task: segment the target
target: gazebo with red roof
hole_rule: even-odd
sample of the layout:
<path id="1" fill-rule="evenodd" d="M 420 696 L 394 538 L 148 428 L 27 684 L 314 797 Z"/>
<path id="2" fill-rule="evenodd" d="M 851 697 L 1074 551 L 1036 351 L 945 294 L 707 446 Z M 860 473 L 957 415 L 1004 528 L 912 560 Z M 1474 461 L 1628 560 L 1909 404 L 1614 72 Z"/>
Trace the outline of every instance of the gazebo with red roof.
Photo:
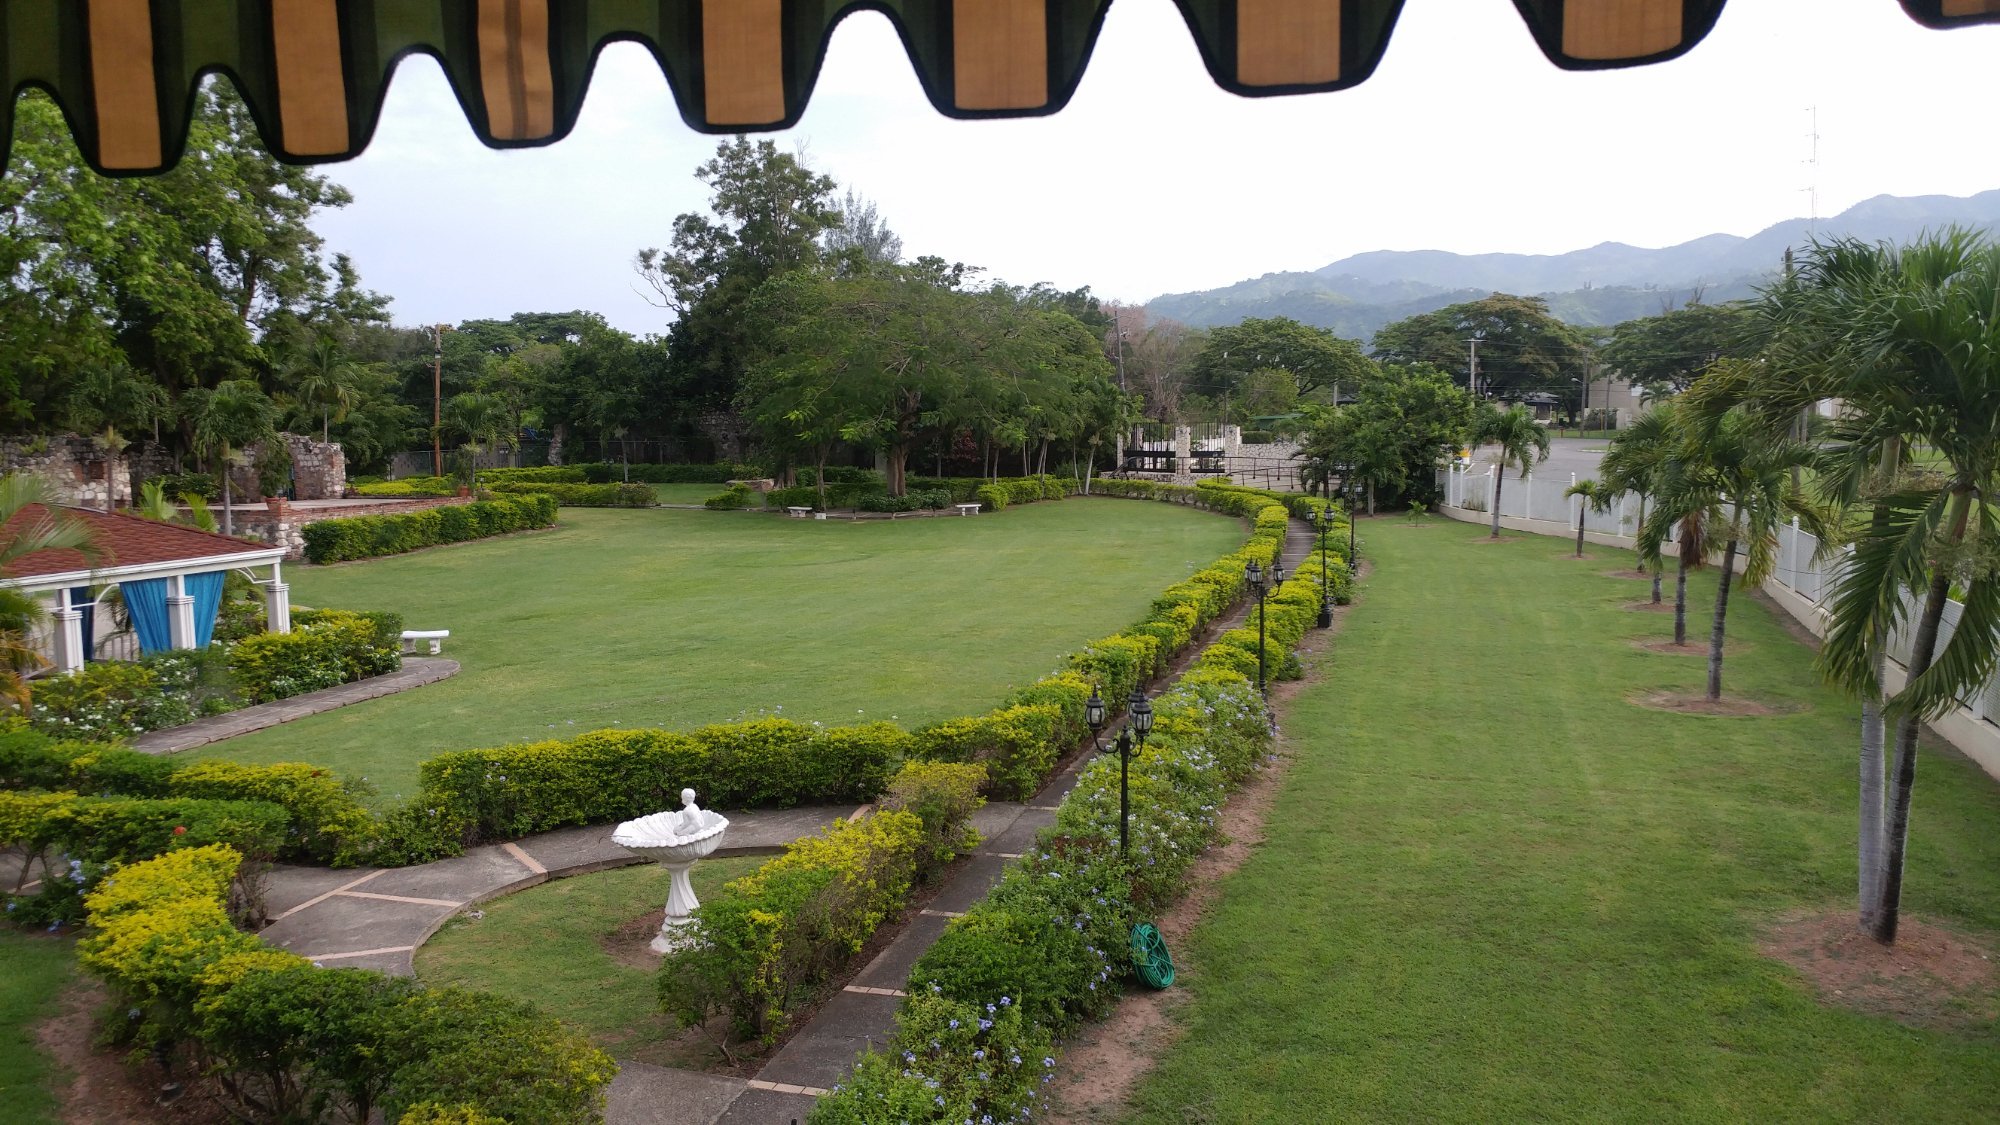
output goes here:
<path id="1" fill-rule="evenodd" d="M 64 507 L 65 514 L 91 529 L 94 558 L 74 549 L 42 550 L 27 554 L 0 571 L 0 587 L 51 598 L 54 623 L 53 664 L 67 672 L 82 667 L 95 640 L 84 636 L 85 611 L 95 606 L 98 593 L 114 584 L 120 587 L 143 652 L 205 647 L 212 635 L 225 575 L 230 571 L 269 568 L 267 579 L 255 579 L 265 590 L 268 630 L 287 633 L 290 628 L 288 587 L 282 580 L 281 567 L 286 548 L 125 514 Z M 41 505 L 27 505 L 0 527 L 0 547 L 44 522 L 50 513 Z"/>

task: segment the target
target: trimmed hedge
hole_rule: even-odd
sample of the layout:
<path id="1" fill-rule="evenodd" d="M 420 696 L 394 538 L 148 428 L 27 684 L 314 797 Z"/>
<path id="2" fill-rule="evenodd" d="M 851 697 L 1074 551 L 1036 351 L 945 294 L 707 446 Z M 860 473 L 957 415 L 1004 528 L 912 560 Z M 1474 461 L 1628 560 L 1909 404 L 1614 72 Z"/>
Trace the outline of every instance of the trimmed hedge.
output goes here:
<path id="1" fill-rule="evenodd" d="M 539 466 L 535 467 L 504 467 L 482 470 L 480 483 L 496 486 L 501 483 L 531 482 L 536 483 L 588 483 L 583 468 L 576 466 Z"/>
<path id="2" fill-rule="evenodd" d="M 401 667 L 400 639 L 401 618 L 394 614 L 323 610 L 302 612 L 294 617 L 290 633 L 259 633 L 230 647 L 227 666 L 240 694 L 248 703 L 262 703 L 394 671 Z"/>
<path id="3" fill-rule="evenodd" d="M 699 941 L 665 959 L 659 976 L 663 1007 L 689 1027 L 720 1013 L 728 1015 L 736 1036 L 771 1042 L 789 1025 L 789 1016 L 862 947 L 881 923 L 898 911 L 913 881 L 930 877 L 977 840 L 968 818 L 982 803 L 977 795 L 985 772 L 980 767 L 914 764 L 898 775 L 880 809 L 864 819 L 835 821 L 818 834 L 793 841 L 781 856 L 727 885 L 694 912 Z"/>
<path id="4" fill-rule="evenodd" d="M 685 484 L 704 483 L 721 484 L 740 479 L 756 479 L 767 475 L 761 466 L 741 463 L 693 464 L 656 464 L 601 462 L 581 464 L 573 467 L 582 471 L 584 480 L 592 484 L 627 481 L 655 484 Z"/>
<path id="5" fill-rule="evenodd" d="M 529 493 L 460 505 L 444 506 L 407 514 L 352 517 L 319 521 L 304 526 L 305 556 L 309 562 L 320 564 L 397 554 L 438 545 L 551 526 L 556 520 L 557 501 L 544 493 Z"/>
<path id="6" fill-rule="evenodd" d="M 757 501 L 757 493 L 747 485 L 735 485 L 703 501 L 703 506 L 710 510 L 743 510 L 752 507 Z"/>
<path id="7" fill-rule="evenodd" d="M 351 485 L 348 490 L 351 495 L 362 497 L 380 498 L 452 497 L 456 495 L 461 482 L 450 477 L 434 476 L 417 476 L 394 480 Z"/>
<path id="8" fill-rule="evenodd" d="M 86 901 L 91 931 L 78 945 L 79 963 L 110 986 L 118 1007 L 132 1017 L 113 1026 L 120 1041 L 148 1045 L 165 1057 L 196 1047 L 201 1068 L 216 1076 L 222 1093 L 246 1116 L 283 1120 L 368 1119 L 378 1109 L 389 1121 L 599 1121 L 615 1063 L 578 1034 L 524 1004 L 489 994 L 428 987 L 363 971 L 319 969 L 303 958 L 270 947 L 234 926 L 225 903 L 244 857 L 228 846 L 212 845 L 182 850 L 116 870 Z"/>
<path id="9" fill-rule="evenodd" d="M 889 723 L 823 728 L 773 717 L 683 731 L 602 729 L 569 739 L 443 753 L 421 763 L 419 794 L 388 818 L 381 862 L 418 862 L 459 853 L 464 846 L 484 841 L 512 839 L 553 828 L 616 821 L 678 805 L 678 790 L 691 786 L 712 807 L 786 807 L 819 802 L 866 802 L 880 794 L 897 762 L 905 757 L 910 735 Z"/>
<path id="10" fill-rule="evenodd" d="M 657 495 L 649 484 L 590 484 L 508 480 L 487 485 L 493 493 L 505 495 L 536 494 L 553 496 L 560 507 L 634 508 L 653 507 L 657 502 Z"/>

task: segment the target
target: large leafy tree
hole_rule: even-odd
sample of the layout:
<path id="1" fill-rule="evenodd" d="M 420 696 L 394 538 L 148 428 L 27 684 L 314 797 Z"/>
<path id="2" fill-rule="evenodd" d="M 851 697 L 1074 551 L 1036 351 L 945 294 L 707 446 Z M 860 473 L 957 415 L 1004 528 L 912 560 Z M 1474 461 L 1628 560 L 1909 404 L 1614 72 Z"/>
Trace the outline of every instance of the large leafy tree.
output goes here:
<path id="1" fill-rule="evenodd" d="M 1362 489 L 1372 510 L 1380 492 L 1390 499 L 1407 498 L 1428 501 L 1435 495 L 1436 470 L 1467 442 L 1479 413 L 1478 402 L 1444 372 L 1428 367 L 1389 366 L 1362 384 L 1355 403 L 1337 408 L 1317 406 L 1307 408 L 1308 421 L 1300 439 L 1301 474 L 1309 486 L 1326 486 L 1337 476 L 1350 494 Z"/>
<path id="2" fill-rule="evenodd" d="M 1425 363 L 1454 372 L 1465 372 L 1475 340 L 1479 378 L 1477 389 L 1482 395 L 1510 398 L 1536 391 L 1567 393 L 1574 378 L 1585 376 L 1588 356 L 1586 341 L 1578 330 L 1551 316 L 1543 299 L 1496 293 L 1480 300 L 1453 305 L 1383 326 L 1371 341 L 1373 356 L 1386 362 Z"/>
<path id="3" fill-rule="evenodd" d="M 1267 372 L 1280 372 L 1292 385 L 1295 397 L 1308 398 L 1321 391 L 1333 402 L 1344 391 L 1351 394 L 1376 373 L 1376 365 L 1368 359 L 1357 342 L 1336 336 L 1329 330 L 1308 326 L 1285 316 L 1265 319 L 1251 318 L 1234 325 L 1212 329 L 1193 361 L 1190 374 L 1203 396 L 1218 399 L 1228 396 L 1239 398 L 1256 393 L 1258 376 Z"/>
<path id="4" fill-rule="evenodd" d="M 1612 328 L 1596 354 L 1603 367 L 1658 397 L 1683 392 L 1718 359 L 1747 358 L 1757 351 L 1748 306 L 1740 303 L 1712 304 L 1694 303 L 1655 316 L 1626 321 Z"/>

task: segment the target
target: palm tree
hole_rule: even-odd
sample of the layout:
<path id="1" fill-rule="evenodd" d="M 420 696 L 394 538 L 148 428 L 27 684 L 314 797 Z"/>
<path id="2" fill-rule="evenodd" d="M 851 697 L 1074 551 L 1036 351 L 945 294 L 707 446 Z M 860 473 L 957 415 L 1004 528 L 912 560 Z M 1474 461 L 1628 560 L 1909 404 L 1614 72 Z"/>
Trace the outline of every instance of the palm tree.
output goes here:
<path id="1" fill-rule="evenodd" d="M 1648 500 L 1655 488 L 1661 465 L 1673 442 L 1676 410 L 1673 402 L 1660 402 L 1612 437 L 1608 448 L 1600 463 L 1600 475 L 1615 490 L 1634 493 L 1639 499 L 1638 523 L 1644 525 Z M 1649 568 L 1642 554 L 1639 561 L 1641 573 L 1651 570 L 1652 604 L 1661 604 L 1662 567 L 1656 563 Z"/>
<path id="2" fill-rule="evenodd" d="M 477 391 L 455 395 L 445 406 L 446 426 L 466 437 L 461 448 L 467 451 L 471 486 L 477 487 L 477 457 L 486 448 L 497 441 L 507 421 L 505 405 L 495 396 Z"/>
<path id="3" fill-rule="evenodd" d="M 1907 684 L 1883 709 L 1896 724 L 1890 784 L 1881 831 L 1882 870 L 1871 913 L 1863 909 L 1863 922 L 1880 942 L 1893 943 L 1897 930 L 1921 721 L 1949 711 L 1959 695 L 1986 681 L 2000 660 L 2000 581 L 1982 561 L 2000 528 L 2000 393 L 2000 244 L 1988 236 L 1950 228 L 1900 250 L 1847 243 L 1809 249 L 1801 278 L 1766 299 L 1784 309 L 1787 301 L 1803 324 L 1806 387 L 1839 395 L 1848 413 L 1835 432 L 1853 451 L 1840 460 L 1829 489 L 1852 483 L 1868 468 L 1884 490 L 1873 494 L 1871 518 L 1853 530 L 1852 555 L 1835 586 L 1832 618 L 1820 662 L 1829 679 L 1865 697 L 1881 691 L 1880 659 L 1891 633 L 1913 625 Z M 1919 442 L 1942 458 L 1942 469 L 1922 476 L 1883 473 L 1892 452 Z M 1939 647 L 1940 628 L 1953 585 L 1963 584 L 1962 612 L 1949 641 Z"/>
<path id="4" fill-rule="evenodd" d="M 1534 465 L 1546 460 L 1550 451 L 1550 437 L 1524 406 L 1516 405 L 1506 410 L 1490 409 L 1475 427 L 1474 439 L 1475 445 L 1492 444 L 1497 446 L 1495 457 L 1495 481 L 1491 521 L 1491 538 L 1499 539 L 1501 483 L 1507 468 L 1518 465 L 1525 480 Z"/>
<path id="5" fill-rule="evenodd" d="M 1656 515 L 1662 512 L 1727 512 L 1727 516 L 1712 523 L 1709 535 L 1725 541 L 1710 639 L 1707 697 L 1711 703 L 1720 700 L 1727 607 L 1739 547 L 1745 556 L 1744 582 L 1753 587 L 1762 583 L 1776 562 L 1777 530 L 1785 516 L 1803 510 L 1792 474 L 1813 460 L 1813 445 L 1767 428 L 1762 419 L 1738 408 L 1713 416 L 1694 411 L 1683 415 L 1681 447 L 1666 460 L 1660 480 Z M 1685 643 L 1684 608 L 1677 612 L 1677 644 Z"/>
<path id="6" fill-rule="evenodd" d="M 183 409 L 191 421 L 195 446 L 222 463 L 223 498 L 222 525 L 224 534 L 233 534 L 231 468 L 245 447 L 275 435 L 277 408 L 256 383 L 248 380 L 228 380 L 211 390 L 203 389 L 190 392 L 183 397 Z"/>
<path id="7" fill-rule="evenodd" d="M 1583 501 L 1578 507 L 1575 558 L 1583 558 L 1585 513 L 1587 509 L 1602 513 L 1608 510 L 1620 491 L 1605 482 L 1593 479 L 1584 479 L 1571 484 L 1564 492 L 1565 498 L 1576 497 Z"/>
<path id="8" fill-rule="evenodd" d="M 318 407 L 322 417 L 322 443 L 330 441 L 330 422 L 334 417 L 343 419 L 358 399 L 357 368 L 332 338 L 322 335 L 304 352 L 298 354 L 290 366 L 294 389 L 303 404 Z"/>
<path id="9" fill-rule="evenodd" d="M 0 545 L 0 573 L 26 556 L 47 549 L 77 549 L 94 561 L 96 555 L 91 528 L 57 506 L 47 482 L 41 478 L 19 473 L 0 476 L 0 527 L 13 522 L 27 507 L 40 505 L 39 514 L 25 521 L 17 533 Z M 25 716 L 33 705 L 26 675 L 47 663 L 29 642 L 29 633 L 44 614 L 39 601 L 15 589 L 0 590 L 0 699 L 9 702 Z"/>

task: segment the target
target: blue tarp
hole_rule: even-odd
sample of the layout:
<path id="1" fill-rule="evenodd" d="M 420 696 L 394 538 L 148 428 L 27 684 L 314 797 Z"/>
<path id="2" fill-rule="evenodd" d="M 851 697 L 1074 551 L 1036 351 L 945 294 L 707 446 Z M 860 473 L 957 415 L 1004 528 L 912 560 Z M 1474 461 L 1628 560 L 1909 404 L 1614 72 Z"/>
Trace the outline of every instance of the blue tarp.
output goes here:
<path id="1" fill-rule="evenodd" d="M 80 626 L 84 662 L 95 660 L 94 630 L 94 616 L 95 606 L 88 586 L 72 587 L 69 592 L 70 607 L 79 611 L 81 615 Z"/>

